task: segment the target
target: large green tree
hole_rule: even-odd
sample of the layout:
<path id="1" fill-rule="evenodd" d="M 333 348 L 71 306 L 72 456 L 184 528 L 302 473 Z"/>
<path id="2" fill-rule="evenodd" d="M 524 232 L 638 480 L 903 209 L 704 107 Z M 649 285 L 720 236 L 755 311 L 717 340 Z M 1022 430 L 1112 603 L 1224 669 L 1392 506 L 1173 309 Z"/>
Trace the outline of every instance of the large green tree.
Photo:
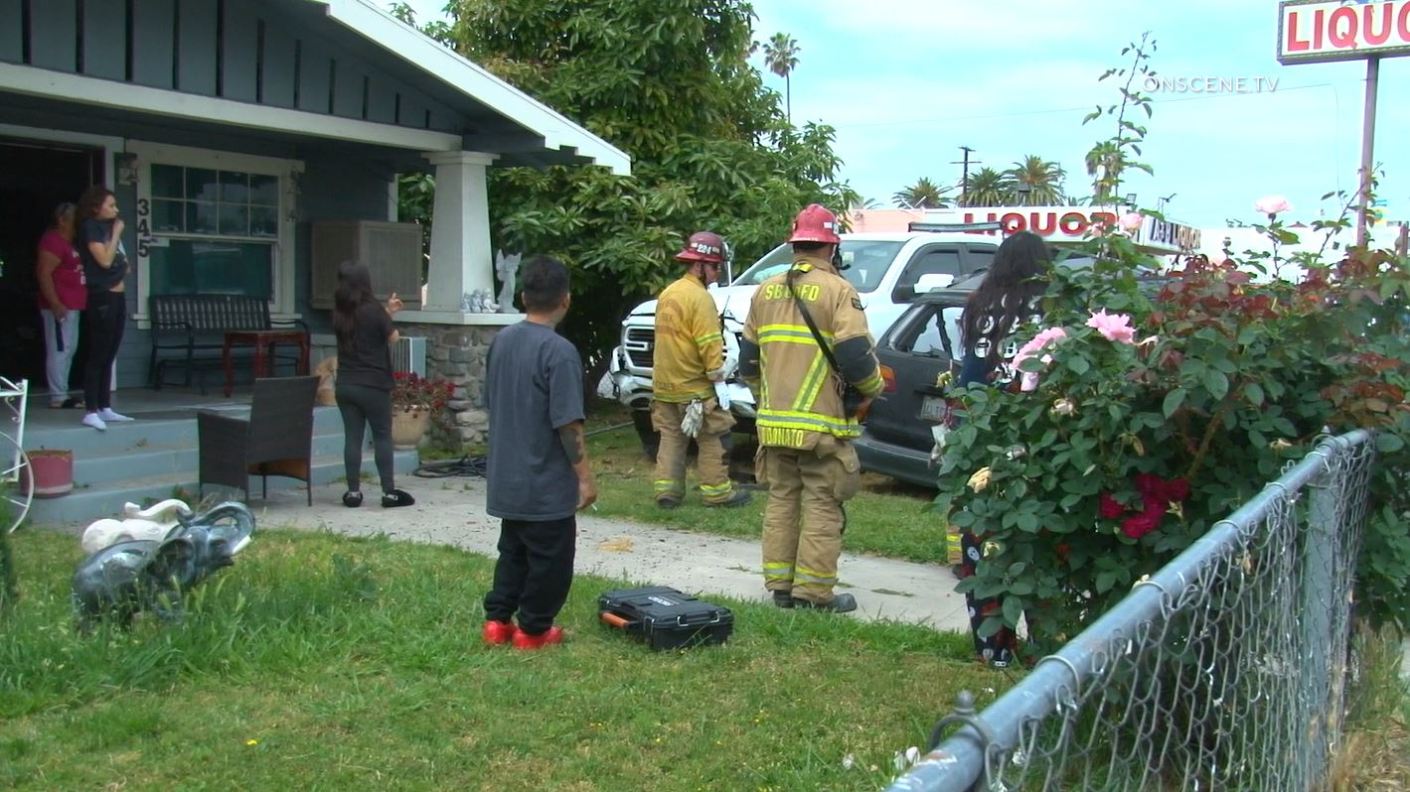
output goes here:
<path id="1" fill-rule="evenodd" d="M 775 92 L 765 89 L 760 72 L 746 61 L 753 45 L 752 6 L 740 0 L 680 0 L 664 5 L 654 0 L 464 0 L 453 6 L 448 39 L 462 53 L 626 151 L 634 159 L 631 177 L 615 176 L 598 167 L 505 168 L 492 170 L 490 189 L 493 234 L 496 248 L 561 257 L 573 270 L 575 303 L 564 330 L 584 352 L 593 379 L 619 335 L 621 318 L 629 307 L 652 294 L 680 271 L 672 258 L 689 232 L 713 229 L 730 241 L 738 264 L 746 264 L 784 239 L 794 215 L 806 204 L 818 201 L 840 212 L 858 197 L 835 178 L 841 163 L 832 150 L 833 129 L 812 122 L 796 129 L 786 121 Z"/>

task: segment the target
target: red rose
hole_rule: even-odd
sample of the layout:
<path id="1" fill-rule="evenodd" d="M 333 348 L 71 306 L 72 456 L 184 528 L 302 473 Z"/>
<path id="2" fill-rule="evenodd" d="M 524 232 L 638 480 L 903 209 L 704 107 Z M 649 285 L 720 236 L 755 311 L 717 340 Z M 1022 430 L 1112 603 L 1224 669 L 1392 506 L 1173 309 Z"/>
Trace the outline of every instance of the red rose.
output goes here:
<path id="1" fill-rule="evenodd" d="M 1100 497 L 1099 512 L 1100 517 L 1107 519 L 1115 519 L 1120 517 L 1125 511 L 1125 507 L 1119 502 L 1109 493 L 1103 492 Z"/>
<path id="2" fill-rule="evenodd" d="M 1139 515 L 1129 517 L 1121 523 L 1121 530 L 1126 536 L 1133 539 L 1138 539 L 1158 529 L 1163 512 L 1149 509 Z"/>
<path id="3" fill-rule="evenodd" d="M 1144 496 L 1158 495 L 1163 487 L 1163 481 L 1157 476 L 1150 473 L 1139 473 L 1134 475 L 1133 480 L 1134 485 L 1137 491 Z"/>
<path id="4" fill-rule="evenodd" d="M 1178 502 L 1186 500 L 1189 497 L 1191 490 L 1188 480 L 1181 478 L 1177 478 L 1165 482 L 1165 494 L 1168 501 Z"/>

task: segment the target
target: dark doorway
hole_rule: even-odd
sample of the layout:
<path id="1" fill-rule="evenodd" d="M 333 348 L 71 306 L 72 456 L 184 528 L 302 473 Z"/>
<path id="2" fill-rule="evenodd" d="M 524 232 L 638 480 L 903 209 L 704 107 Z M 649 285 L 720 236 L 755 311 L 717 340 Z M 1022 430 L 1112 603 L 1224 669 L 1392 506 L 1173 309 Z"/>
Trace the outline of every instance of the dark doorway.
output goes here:
<path id="1" fill-rule="evenodd" d="M 80 146 L 0 137 L 0 375 L 13 379 L 29 379 L 31 391 L 45 390 L 44 344 L 38 308 L 38 290 L 35 272 L 37 244 L 50 219 L 52 211 L 60 202 L 75 202 L 87 185 L 104 183 L 103 150 Z M 85 343 L 80 339 L 70 377 L 70 387 L 80 385 Z"/>

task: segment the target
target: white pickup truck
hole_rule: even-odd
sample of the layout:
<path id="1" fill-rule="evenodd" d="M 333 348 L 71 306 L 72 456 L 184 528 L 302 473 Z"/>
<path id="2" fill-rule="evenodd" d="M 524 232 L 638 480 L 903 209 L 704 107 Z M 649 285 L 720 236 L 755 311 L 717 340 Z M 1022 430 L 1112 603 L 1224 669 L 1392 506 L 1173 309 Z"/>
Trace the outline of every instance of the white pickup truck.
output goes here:
<path id="1" fill-rule="evenodd" d="M 841 253 L 846 269 L 841 273 L 857 288 L 873 339 L 879 338 L 901 314 L 917 294 L 946 287 L 957 280 L 989 269 L 999 238 L 958 231 L 909 231 L 842 234 Z M 622 323 L 621 341 L 597 390 L 601 397 L 617 400 L 632 408 L 635 425 L 647 453 L 654 457 L 657 441 L 650 419 L 656 300 L 650 300 L 634 308 Z M 761 258 L 726 286 L 711 285 L 710 290 L 721 316 L 726 358 L 726 375 L 731 394 L 731 409 L 739 420 L 738 431 L 753 432 L 755 401 L 751 392 L 736 376 L 740 340 L 752 297 L 759 284 L 786 269 L 792 262 L 791 246 L 784 243 Z"/>

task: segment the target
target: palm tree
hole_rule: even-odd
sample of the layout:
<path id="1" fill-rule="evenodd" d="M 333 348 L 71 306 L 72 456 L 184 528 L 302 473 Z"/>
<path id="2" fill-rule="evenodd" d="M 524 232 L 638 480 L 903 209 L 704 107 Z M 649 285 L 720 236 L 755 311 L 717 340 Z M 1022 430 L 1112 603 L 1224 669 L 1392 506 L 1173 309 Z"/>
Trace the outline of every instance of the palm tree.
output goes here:
<path id="1" fill-rule="evenodd" d="M 897 192 L 893 196 L 894 202 L 903 207 L 912 209 L 945 208 L 949 205 L 945 195 L 946 189 L 937 185 L 926 177 L 920 177 L 916 183 Z"/>
<path id="2" fill-rule="evenodd" d="M 785 79 L 787 119 L 791 125 L 791 73 L 799 64 L 798 54 L 801 50 L 796 40 L 787 34 L 779 31 L 764 46 L 766 66 L 775 74 Z"/>
<path id="3" fill-rule="evenodd" d="M 1056 162 L 1046 161 L 1036 155 L 1027 155 L 1024 159 L 1015 163 L 1013 168 L 1005 174 L 1012 184 L 1013 192 L 1023 205 L 1036 206 L 1058 205 L 1063 197 L 1064 170 Z"/>
<path id="4" fill-rule="evenodd" d="M 1088 175 L 1093 178 L 1093 204 L 1098 205 L 1106 204 L 1117 191 L 1123 166 L 1123 158 L 1120 150 L 1116 144 L 1110 141 L 1105 141 L 1093 147 L 1086 156 L 1085 164 Z"/>
<path id="5" fill-rule="evenodd" d="M 989 167 L 985 167 L 970 176 L 968 189 L 964 202 L 966 206 L 1002 206 L 1012 202 L 1013 196 L 1009 181 L 1005 174 Z"/>

